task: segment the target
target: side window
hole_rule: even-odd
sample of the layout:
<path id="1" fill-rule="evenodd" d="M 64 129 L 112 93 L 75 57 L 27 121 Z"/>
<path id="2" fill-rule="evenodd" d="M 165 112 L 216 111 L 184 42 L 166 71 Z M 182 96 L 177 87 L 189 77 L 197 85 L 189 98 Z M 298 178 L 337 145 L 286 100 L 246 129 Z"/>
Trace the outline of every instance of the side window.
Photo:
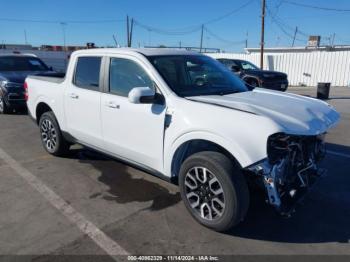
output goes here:
<path id="1" fill-rule="evenodd" d="M 218 61 L 225 65 L 226 66 L 228 66 L 229 65 L 229 61 L 226 59 L 219 59 Z"/>
<path id="2" fill-rule="evenodd" d="M 228 60 L 227 62 L 227 66 L 231 68 L 233 66 L 239 66 L 239 65 L 236 61 L 232 60 Z"/>
<path id="3" fill-rule="evenodd" d="M 111 58 L 110 64 L 109 77 L 109 92 L 121 96 L 127 97 L 132 88 L 139 87 L 148 87 L 153 88 L 153 82 L 144 69 L 135 62 L 127 59 L 117 58 Z"/>
<path id="4" fill-rule="evenodd" d="M 86 89 L 95 91 L 99 91 L 100 70 L 101 64 L 101 57 L 79 57 L 76 66 L 74 81 L 74 84 L 79 87 Z"/>

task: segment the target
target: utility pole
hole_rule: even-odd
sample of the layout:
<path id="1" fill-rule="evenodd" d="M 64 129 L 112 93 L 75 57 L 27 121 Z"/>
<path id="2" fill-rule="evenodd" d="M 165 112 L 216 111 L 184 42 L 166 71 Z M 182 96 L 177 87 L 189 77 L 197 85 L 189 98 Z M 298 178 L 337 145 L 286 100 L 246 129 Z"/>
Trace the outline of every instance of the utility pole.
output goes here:
<path id="1" fill-rule="evenodd" d="M 246 34 L 245 47 L 246 48 L 248 48 L 248 39 L 249 33 L 247 30 Z"/>
<path id="2" fill-rule="evenodd" d="M 203 40 L 204 28 L 204 24 L 203 24 L 201 29 L 201 33 L 200 48 L 200 54 L 202 52 L 203 44 Z"/>
<path id="3" fill-rule="evenodd" d="M 67 68 L 67 54 L 66 39 L 66 28 L 65 28 L 67 24 L 68 23 L 62 22 L 60 22 L 60 23 L 62 27 L 63 39 L 64 49 L 65 61 L 64 59 L 65 63 L 65 68 Z"/>
<path id="4" fill-rule="evenodd" d="M 118 46 L 119 48 L 117 40 L 115 35 L 113 33 L 112 37 L 113 35 L 113 39 L 117 48 Z"/>
<path id="5" fill-rule="evenodd" d="M 130 41 L 129 43 L 130 38 L 130 34 L 129 21 L 129 16 L 127 15 L 126 23 L 127 29 L 127 47 L 131 46 L 130 45 Z"/>
<path id="6" fill-rule="evenodd" d="M 179 41 L 179 46 L 180 50 L 182 47 L 182 43 L 183 42 Z"/>
<path id="7" fill-rule="evenodd" d="M 24 32 L 25 44 L 28 44 L 27 38 L 27 34 L 25 29 Z"/>
<path id="8" fill-rule="evenodd" d="M 329 42 L 329 47 L 331 45 L 332 37 L 332 35 L 331 35 L 328 37 L 327 38 Z"/>
<path id="9" fill-rule="evenodd" d="M 293 39 L 292 43 L 292 47 L 294 47 L 295 42 L 298 31 L 298 27 L 296 25 L 296 27 Z"/>
<path id="10" fill-rule="evenodd" d="M 133 46 L 132 45 L 132 41 L 133 31 L 134 24 L 134 20 L 132 17 L 131 22 L 130 30 L 129 43 L 129 47 Z"/>
<path id="11" fill-rule="evenodd" d="M 263 69 L 264 63 L 264 39 L 265 21 L 265 17 L 266 5 L 266 1 L 264 0 L 262 0 L 262 11 L 261 20 L 262 18 L 261 25 L 261 35 L 260 52 L 260 68 Z"/>
<path id="12" fill-rule="evenodd" d="M 151 46 L 151 41 L 152 43 L 151 38 L 151 31 L 152 33 L 151 29 L 148 29 L 148 45 Z"/>
<path id="13" fill-rule="evenodd" d="M 68 51 L 66 49 L 66 32 L 65 28 L 67 24 L 64 22 L 59 23 L 61 24 L 62 28 L 63 37 L 64 51 Z"/>
<path id="14" fill-rule="evenodd" d="M 334 45 L 335 37 L 335 33 L 333 33 L 332 38 L 331 45 L 333 46 Z"/>

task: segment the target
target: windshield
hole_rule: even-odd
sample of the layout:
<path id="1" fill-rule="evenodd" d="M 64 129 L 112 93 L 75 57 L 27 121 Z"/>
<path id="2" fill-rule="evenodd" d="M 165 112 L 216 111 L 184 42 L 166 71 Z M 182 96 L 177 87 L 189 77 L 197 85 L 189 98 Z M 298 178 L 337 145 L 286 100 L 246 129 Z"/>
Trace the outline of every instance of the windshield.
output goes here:
<path id="1" fill-rule="evenodd" d="M 0 71 L 49 71 L 49 68 L 39 59 L 35 57 L 8 56 L 1 57 L 0 55 Z"/>
<path id="2" fill-rule="evenodd" d="M 224 65 L 209 57 L 201 55 L 174 55 L 172 56 L 150 56 L 149 59 L 173 91 L 181 97 L 207 95 L 222 95 L 248 91 L 248 90 L 244 83 L 237 77 L 232 74 Z"/>
<path id="3" fill-rule="evenodd" d="M 240 62 L 241 64 L 241 68 L 243 68 L 243 70 L 259 70 L 259 68 L 253 64 L 247 61 L 242 61 Z"/>

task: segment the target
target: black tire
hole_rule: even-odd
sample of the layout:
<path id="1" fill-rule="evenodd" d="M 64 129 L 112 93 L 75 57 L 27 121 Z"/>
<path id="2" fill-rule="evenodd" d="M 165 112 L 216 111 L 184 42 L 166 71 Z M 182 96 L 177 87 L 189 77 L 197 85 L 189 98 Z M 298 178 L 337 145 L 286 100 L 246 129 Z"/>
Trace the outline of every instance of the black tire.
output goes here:
<path id="1" fill-rule="evenodd" d="M 206 151 L 194 154 L 184 161 L 181 167 L 179 177 L 180 192 L 185 205 L 191 214 L 199 223 L 216 231 L 222 232 L 230 229 L 235 226 L 245 218 L 249 205 L 249 193 L 246 181 L 238 166 L 226 156 L 218 152 Z M 201 216 L 202 212 L 190 206 L 194 201 L 196 206 L 197 202 L 187 198 L 190 188 L 187 186 L 191 179 L 189 181 L 188 174 L 196 167 L 202 167 L 209 171 L 206 176 L 211 176 L 211 182 L 214 176 L 219 181 L 219 185 L 222 189 L 223 193 L 219 196 L 213 193 L 210 185 L 205 189 L 209 191 L 208 196 L 200 206 L 206 203 L 210 203 L 210 205 L 212 220 Z M 215 211 L 219 206 L 214 209 L 213 198 L 216 198 L 221 196 L 221 201 L 224 200 L 224 207 L 221 211 L 221 215 Z M 203 196 L 200 189 L 194 193 Z M 197 181 L 198 185 L 203 185 Z M 194 173 L 199 172 L 197 169 Z M 217 217 L 213 217 L 215 213 Z M 185 178 L 186 180 L 187 185 L 185 184 Z"/>
<path id="2" fill-rule="evenodd" d="M 12 109 L 8 106 L 4 100 L 4 99 L 2 95 L 0 95 L 0 114 L 10 114 L 12 111 Z"/>
<path id="3" fill-rule="evenodd" d="M 253 79 L 249 79 L 248 78 L 247 83 L 254 88 L 260 87 L 259 82 L 257 80 Z"/>
<path id="4" fill-rule="evenodd" d="M 39 128 L 42 142 L 43 146 L 48 153 L 57 156 L 66 156 L 69 151 L 70 145 L 64 138 L 61 131 L 58 123 L 54 114 L 50 111 L 43 114 L 40 119 L 39 124 Z"/>

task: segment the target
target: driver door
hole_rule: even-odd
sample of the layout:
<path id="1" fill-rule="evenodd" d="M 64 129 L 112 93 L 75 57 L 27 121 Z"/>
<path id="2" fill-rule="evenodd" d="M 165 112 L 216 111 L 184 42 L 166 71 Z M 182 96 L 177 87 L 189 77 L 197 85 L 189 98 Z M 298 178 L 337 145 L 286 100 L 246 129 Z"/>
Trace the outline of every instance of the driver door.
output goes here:
<path id="1" fill-rule="evenodd" d="M 128 95 L 131 90 L 136 87 L 153 87 L 154 83 L 146 67 L 134 58 L 126 56 L 120 57 L 109 57 L 106 65 L 108 77 L 105 82 L 107 91 L 101 95 L 102 130 L 105 149 L 114 155 L 125 160 L 159 171 L 163 169 L 163 146 L 164 126 L 166 106 L 157 104 L 134 104 L 128 101 Z"/>

